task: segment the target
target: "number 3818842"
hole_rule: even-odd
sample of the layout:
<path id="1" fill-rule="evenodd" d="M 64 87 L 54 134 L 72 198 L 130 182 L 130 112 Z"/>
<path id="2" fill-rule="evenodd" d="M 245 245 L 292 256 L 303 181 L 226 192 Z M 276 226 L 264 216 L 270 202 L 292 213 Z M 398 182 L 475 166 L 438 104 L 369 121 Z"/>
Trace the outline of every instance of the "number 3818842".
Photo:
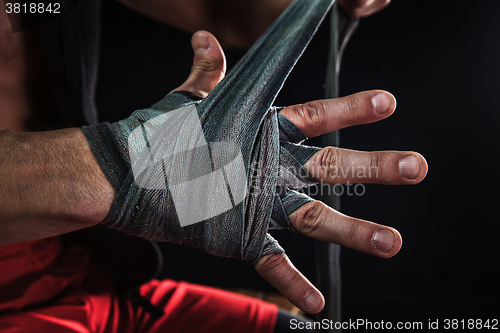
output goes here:
<path id="1" fill-rule="evenodd" d="M 32 13 L 30 14 L 40 13 L 38 14 L 47 13 L 60 14 L 61 4 L 59 3 L 48 3 L 48 4 L 40 2 L 41 3 L 10 3 L 6 2 L 5 6 L 7 14 L 11 14 L 12 13 L 17 14 L 22 13 L 27 14 Z"/>

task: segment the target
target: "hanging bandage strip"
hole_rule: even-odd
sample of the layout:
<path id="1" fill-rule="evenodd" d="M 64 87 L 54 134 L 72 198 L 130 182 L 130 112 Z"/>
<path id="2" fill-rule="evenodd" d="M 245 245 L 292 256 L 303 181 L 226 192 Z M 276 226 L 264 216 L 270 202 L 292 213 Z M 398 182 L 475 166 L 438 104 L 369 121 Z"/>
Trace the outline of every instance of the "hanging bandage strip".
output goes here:
<path id="1" fill-rule="evenodd" d="M 105 123 L 82 128 L 103 170 L 118 192 L 108 217 L 102 222 L 107 226 L 153 240 L 184 243 L 212 254 L 243 259 L 254 263 L 265 254 L 284 251 L 268 233 L 270 227 L 290 227 L 287 215 L 312 199 L 293 190 L 316 183 L 302 166 L 319 148 L 300 145 L 306 137 L 294 124 L 278 114 L 278 109 L 271 105 L 287 77 L 334 1 L 328 0 L 296 0 L 204 100 L 196 101 L 180 93 L 172 93 L 150 108 L 134 112 L 129 118 L 113 124 Z"/>

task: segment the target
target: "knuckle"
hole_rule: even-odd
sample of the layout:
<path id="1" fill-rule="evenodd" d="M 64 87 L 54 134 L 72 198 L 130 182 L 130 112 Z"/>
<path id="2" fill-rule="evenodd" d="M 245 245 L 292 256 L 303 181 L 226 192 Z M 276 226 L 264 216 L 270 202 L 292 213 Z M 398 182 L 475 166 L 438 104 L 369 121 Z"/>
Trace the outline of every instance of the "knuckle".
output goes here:
<path id="1" fill-rule="evenodd" d="M 338 175 L 339 167 L 341 164 L 341 156 L 338 147 L 324 147 L 320 152 L 314 161 L 315 165 L 319 172 L 319 177 L 322 178 L 335 179 Z"/>
<path id="2" fill-rule="evenodd" d="M 292 289 L 296 286 L 296 281 L 300 279 L 301 275 L 295 268 L 289 269 L 291 264 L 289 262 L 287 256 L 281 253 L 271 253 L 261 258 L 261 259 L 255 266 L 256 270 L 267 279 L 275 280 L 279 284 L 279 288 L 280 292 L 288 293 Z"/>
<path id="3" fill-rule="evenodd" d="M 347 243 L 351 243 L 356 242 L 360 228 L 360 225 L 357 223 L 353 221 L 352 221 L 349 226 L 348 231 L 346 235 L 345 239 Z"/>
<path id="4" fill-rule="evenodd" d="M 370 154 L 369 167 L 370 175 L 372 174 L 372 170 L 373 170 L 376 177 L 380 176 L 379 175 L 379 171 L 382 166 L 384 162 L 384 161 L 380 154 L 376 153 L 372 153 Z"/>
<path id="5" fill-rule="evenodd" d="M 206 57 L 196 61 L 196 62 L 193 66 L 192 70 L 198 70 L 206 72 L 210 72 L 214 71 L 219 70 L 220 64 L 216 61 L 213 59 Z"/>
<path id="6" fill-rule="evenodd" d="M 301 217 L 297 222 L 295 228 L 300 232 L 306 235 L 311 235 L 317 233 L 319 229 L 323 223 L 324 217 L 324 204 L 319 201 L 314 201 L 305 208 Z"/>
<path id="7" fill-rule="evenodd" d="M 314 132 L 319 130 L 323 128 L 326 120 L 325 113 L 324 105 L 320 102 L 316 101 L 315 102 L 311 102 L 303 104 L 298 107 L 298 111 L 299 115 L 303 122 L 305 127 L 310 131 Z"/>
<path id="8" fill-rule="evenodd" d="M 345 103 L 344 112 L 346 115 L 348 119 L 355 119 L 357 114 L 360 109 L 360 104 L 358 98 L 358 96 L 354 95 L 356 96 L 349 96 L 349 97 L 345 99 Z"/>
<path id="9" fill-rule="evenodd" d="M 296 284 L 296 281 L 300 279 L 300 273 L 297 271 L 295 271 L 290 274 L 288 274 L 282 278 L 285 278 L 282 280 L 281 289 L 285 292 L 286 292 L 293 289 Z"/>
<path id="10" fill-rule="evenodd" d="M 285 263 L 286 259 L 285 255 L 281 253 L 272 253 L 262 257 L 262 258 L 258 263 L 256 267 L 259 272 L 263 273 L 272 271 L 283 265 Z"/>

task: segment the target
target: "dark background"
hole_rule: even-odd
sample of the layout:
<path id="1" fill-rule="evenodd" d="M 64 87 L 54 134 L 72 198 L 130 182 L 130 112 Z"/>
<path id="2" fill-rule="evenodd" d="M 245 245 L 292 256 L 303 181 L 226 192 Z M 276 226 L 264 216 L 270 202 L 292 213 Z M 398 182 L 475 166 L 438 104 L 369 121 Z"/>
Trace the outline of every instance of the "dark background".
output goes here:
<path id="1" fill-rule="evenodd" d="M 500 1 L 426 1 L 406 0 L 393 2 L 387 9 L 362 21 L 345 52 L 340 78 L 340 94 L 345 95 L 368 89 L 384 89 L 394 93 L 399 103 L 394 115 L 383 122 L 341 130 L 341 147 L 363 150 L 414 150 L 425 156 L 429 164 L 429 174 L 421 184 L 413 186 L 367 185 L 364 196 L 342 196 L 342 213 L 392 226 L 401 232 L 405 243 L 399 254 L 388 260 L 372 257 L 346 249 L 342 250 L 343 318 L 391 321 L 441 319 L 498 318 L 500 300 L 498 277 L 499 258 L 498 175 L 500 136 L 500 101 L 498 94 L 500 79 Z M 112 0 L 104 0 L 102 53 L 97 100 L 102 120 L 113 121 L 123 118 L 136 109 L 150 106 L 186 79 L 192 62 L 190 36 L 138 15 Z M 166 259 L 163 276 L 222 287 L 241 287 L 271 290 L 270 286 L 247 263 L 215 257 L 175 244 L 162 244 Z M 323 97 L 328 44 L 328 29 L 324 24 L 287 82 L 277 101 L 277 105 L 300 103 Z M 313 241 L 288 230 L 276 235 L 294 263 L 314 282 Z M 236 50 L 227 50 L 229 69 L 244 52 Z"/>

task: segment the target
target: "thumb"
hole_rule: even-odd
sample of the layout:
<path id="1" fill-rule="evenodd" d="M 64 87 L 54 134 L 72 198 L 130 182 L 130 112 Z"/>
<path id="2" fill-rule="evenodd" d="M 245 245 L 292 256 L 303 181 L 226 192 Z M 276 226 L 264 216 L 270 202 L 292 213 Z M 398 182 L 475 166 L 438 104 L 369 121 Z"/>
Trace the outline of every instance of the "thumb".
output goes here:
<path id="1" fill-rule="evenodd" d="M 172 91 L 173 92 L 182 90 L 190 92 L 203 98 L 207 96 L 208 94 L 224 77 L 226 69 L 226 60 L 222 49 L 216 38 L 210 33 L 206 31 L 198 31 L 192 37 L 191 42 L 194 53 L 194 59 L 190 74 L 187 80 L 180 86 Z"/>

